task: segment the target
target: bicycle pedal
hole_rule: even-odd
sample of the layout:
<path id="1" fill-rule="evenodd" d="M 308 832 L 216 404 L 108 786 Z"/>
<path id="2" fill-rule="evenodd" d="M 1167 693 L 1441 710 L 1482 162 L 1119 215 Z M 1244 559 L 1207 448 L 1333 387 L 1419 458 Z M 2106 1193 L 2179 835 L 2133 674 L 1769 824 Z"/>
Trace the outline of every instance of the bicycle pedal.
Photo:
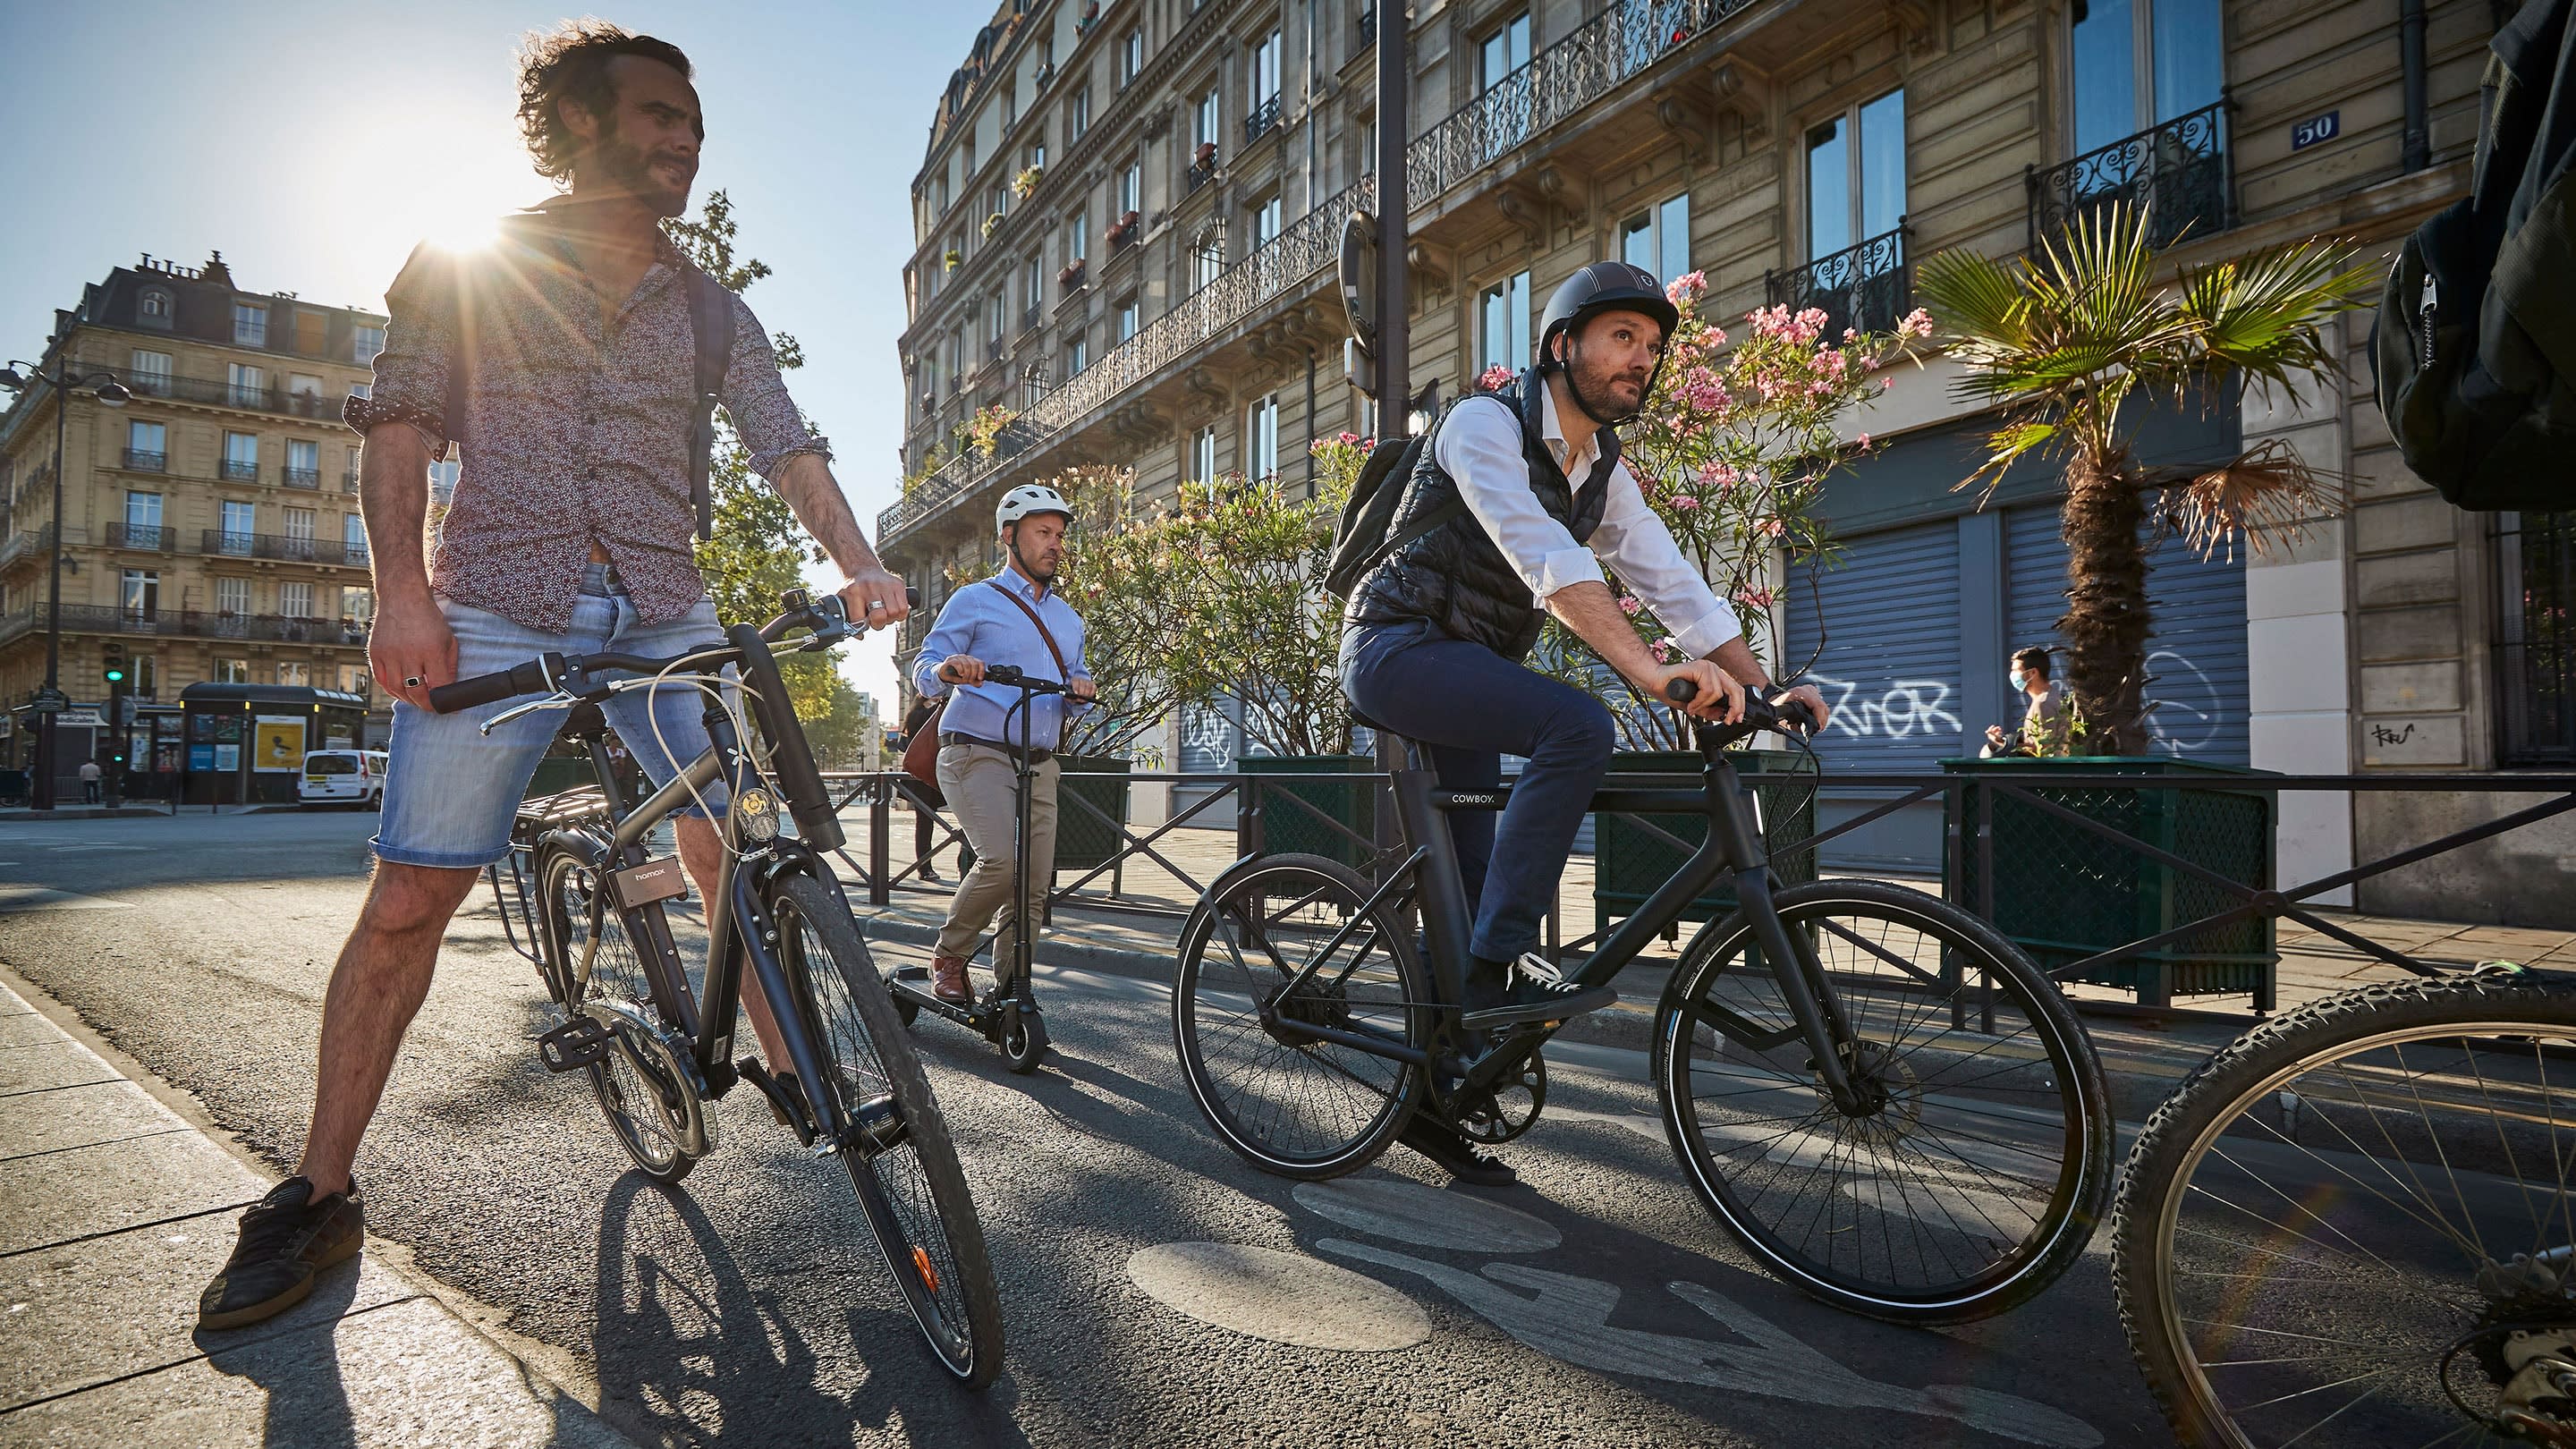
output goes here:
<path id="1" fill-rule="evenodd" d="M 539 1035 L 537 1041 L 541 1061 L 551 1073 L 563 1073 L 587 1068 L 604 1060 L 616 1039 L 610 1029 L 591 1017 L 577 1016 L 569 1021 Z"/>
<path id="2" fill-rule="evenodd" d="M 743 1080 L 749 1081 L 764 1094 L 778 1123 L 796 1134 L 801 1144 L 810 1147 L 815 1143 L 816 1133 L 802 1102 L 789 1099 L 784 1087 L 757 1058 L 745 1057 L 736 1062 L 737 1075 Z"/>

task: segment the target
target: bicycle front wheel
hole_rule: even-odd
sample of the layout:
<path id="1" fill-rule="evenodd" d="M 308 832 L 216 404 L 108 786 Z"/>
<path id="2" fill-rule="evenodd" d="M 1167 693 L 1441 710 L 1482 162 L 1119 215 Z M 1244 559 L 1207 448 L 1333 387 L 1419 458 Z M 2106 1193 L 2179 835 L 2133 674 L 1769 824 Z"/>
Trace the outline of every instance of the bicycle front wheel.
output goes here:
<path id="1" fill-rule="evenodd" d="M 823 883 L 800 873 L 786 877 L 772 903 L 779 928 L 783 967 L 800 998 L 797 1007 L 830 1084 L 827 1092 L 807 1092 L 826 1134 L 832 1135 L 887 1264 L 933 1353 L 950 1374 L 970 1388 L 987 1388 L 1001 1373 L 1003 1345 L 999 1295 L 978 1216 L 944 1116 L 848 911 Z"/>
<path id="2" fill-rule="evenodd" d="M 2109 1190 L 2112 1133 L 2100 1065 L 2087 1036 L 2053 985 L 2024 954 L 1978 918 L 1918 891 L 1874 881 L 1834 880 L 1793 887 L 1774 897 L 1784 929 L 1815 952 L 1819 995 L 1830 993 L 1847 1025 L 1845 1070 L 1872 1100 L 1849 1112 L 1828 1095 L 1769 960 L 1741 910 L 1703 930 L 1688 947 L 1659 1008 L 1652 1067 L 1672 1144 L 1702 1202 L 1743 1245 L 1780 1275 L 1821 1299 L 1870 1317 L 1915 1324 L 1957 1323 L 1995 1315 L 2041 1292 L 2082 1255 Z"/>
<path id="3" fill-rule="evenodd" d="M 2506 1435 L 2497 1424 L 2517 1406 L 2576 1436 L 2576 1415 L 2544 1371 L 2509 1392 L 2532 1353 L 2576 1360 L 2576 1029 L 2576 977 L 2491 969 L 2475 975 L 2375 986 L 2312 1002 L 2260 1026 L 2205 1063 L 2151 1118 L 2130 1154 L 2113 1221 L 2113 1276 L 2131 1348 L 2179 1439 L 2193 1446 L 2399 1446 L 2564 1442 L 2545 1433 Z"/>

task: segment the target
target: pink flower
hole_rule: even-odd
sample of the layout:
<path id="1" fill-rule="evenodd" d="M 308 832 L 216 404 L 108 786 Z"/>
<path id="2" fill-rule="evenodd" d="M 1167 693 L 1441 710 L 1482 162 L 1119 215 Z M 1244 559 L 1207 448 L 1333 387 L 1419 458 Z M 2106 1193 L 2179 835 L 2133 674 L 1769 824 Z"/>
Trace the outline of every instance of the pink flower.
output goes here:
<path id="1" fill-rule="evenodd" d="M 1618 604 L 1623 613 L 1631 617 L 1637 616 L 1642 610 L 1642 602 L 1634 596 L 1623 595 L 1618 599 Z"/>
<path id="2" fill-rule="evenodd" d="M 1932 323 L 1927 310 L 1918 307 L 1900 321 L 1897 330 L 1898 337 L 1928 337 L 1932 331 Z"/>
<path id="3" fill-rule="evenodd" d="M 1895 379 L 1892 377 L 1882 377 L 1881 380 L 1882 391 L 1893 387 Z"/>
<path id="4" fill-rule="evenodd" d="M 1759 527 L 1762 532 L 1773 538 L 1783 537 L 1787 530 L 1785 522 L 1777 517 L 1768 517 L 1761 520 Z"/>
<path id="5" fill-rule="evenodd" d="M 1733 598 L 1736 602 L 1755 608 L 1769 609 L 1772 605 L 1775 598 L 1768 588 L 1745 587 L 1734 591 Z"/>
<path id="6" fill-rule="evenodd" d="M 1683 653 L 1677 641 L 1667 636 L 1654 641 L 1653 647 L 1659 662 L 1671 662 Z"/>
<path id="7" fill-rule="evenodd" d="M 1865 431 L 1858 434 L 1857 439 L 1857 446 L 1864 451 L 1871 447 L 1871 435 Z"/>
<path id="8" fill-rule="evenodd" d="M 1674 510 L 1687 512 L 1696 511 L 1701 507 L 1700 498 L 1690 495 L 1681 495 L 1670 499 L 1670 505 Z"/>
<path id="9" fill-rule="evenodd" d="M 1722 460 L 1715 460 L 1703 466 L 1699 474 L 1704 485 L 1723 491 L 1732 487 L 1739 481 L 1739 475 L 1732 465 Z"/>
<path id="10" fill-rule="evenodd" d="M 1703 271 L 1693 271 L 1675 278 L 1666 288 L 1666 296 L 1676 307 L 1689 308 L 1707 289 L 1707 280 Z"/>
<path id="11" fill-rule="evenodd" d="M 1517 375 L 1500 363 L 1487 368 L 1478 378 L 1478 388 L 1485 392 L 1495 392 L 1510 385 Z"/>

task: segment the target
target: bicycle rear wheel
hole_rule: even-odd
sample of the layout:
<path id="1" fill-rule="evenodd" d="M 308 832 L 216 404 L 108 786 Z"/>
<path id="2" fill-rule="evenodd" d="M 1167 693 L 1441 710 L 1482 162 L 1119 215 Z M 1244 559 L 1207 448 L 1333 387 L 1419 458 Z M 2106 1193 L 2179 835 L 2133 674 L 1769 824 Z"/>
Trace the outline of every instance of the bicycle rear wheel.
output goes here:
<path id="1" fill-rule="evenodd" d="M 2109 1191 L 2112 1133 L 2101 1070 L 2089 1039 L 2053 985 L 2026 956 L 1982 921 L 1927 894 L 1880 882 L 1832 880 L 1781 890 L 1774 900 L 1785 929 L 1809 942 L 1851 1029 L 1850 1074 L 1883 1092 L 1884 1104 L 1855 1115 L 1832 1101 L 1743 912 L 1706 927 L 1688 946 L 1658 1011 L 1653 1069 L 1671 1141 L 1696 1191 L 1724 1226 L 1771 1269 L 1820 1299 L 1871 1317 L 1922 1325 L 1988 1318 L 2036 1295 L 2080 1258 Z"/>
<path id="2" fill-rule="evenodd" d="M 1395 1048 L 1423 1049 L 1430 1033 L 1430 992 L 1411 946 L 1388 912 L 1361 910 L 1372 892 L 1354 872 L 1324 857 L 1283 853 L 1226 878 L 1193 910 L 1181 933 L 1172 1003 L 1174 1042 L 1188 1089 L 1218 1135 L 1234 1152 L 1266 1171 L 1309 1180 L 1342 1175 L 1373 1161 L 1404 1127 L 1420 1091 L 1420 1073 L 1406 1062 L 1293 1030 L 1296 1022 L 1366 1037 Z M 1288 993 L 1291 980 L 1319 957 L 1323 962 L 1311 984 Z"/>
<path id="3" fill-rule="evenodd" d="M 824 884 L 805 874 L 786 876 L 771 903 L 779 926 L 783 967 L 799 995 L 798 1009 L 831 1081 L 828 1093 L 807 1092 L 824 1132 L 840 1142 L 840 1157 L 891 1272 L 932 1351 L 949 1373 L 971 1389 L 987 1388 L 999 1375 L 1004 1357 L 1000 1300 L 982 1230 L 946 1121 L 849 912 Z"/>
<path id="4" fill-rule="evenodd" d="M 549 991 L 567 1021 L 576 1015 L 590 1015 L 609 1027 L 616 1039 L 604 1057 L 583 1070 L 613 1135 L 639 1169 L 658 1182 L 675 1183 L 685 1176 L 699 1157 L 686 1148 L 684 1087 L 669 1080 L 668 1054 L 637 1038 L 636 1022 L 661 1020 L 640 956 L 609 891 L 608 878 L 577 851 L 558 845 L 542 851 L 537 865 L 545 933 L 541 950 Z M 643 909 L 658 920 L 663 909 L 658 903 Z M 591 966 L 585 977 L 579 967 L 587 950 Z M 596 917 L 596 950 L 590 950 Z"/>
<path id="5" fill-rule="evenodd" d="M 2260 1026 L 2205 1063 L 2151 1118 L 2129 1156 L 2112 1228 L 2114 1280 L 2131 1348 L 2180 1440 L 2195 1446 L 2472 1445 L 2576 1440 L 2576 1395 L 2543 1390 L 2560 1439 L 2509 1437 L 2494 1427 L 2523 1352 L 2547 1351 L 2576 1362 L 2576 1038 L 2576 977 L 2491 969 L 2475 975 L 2375 986 L 2312 1002 Z"/>

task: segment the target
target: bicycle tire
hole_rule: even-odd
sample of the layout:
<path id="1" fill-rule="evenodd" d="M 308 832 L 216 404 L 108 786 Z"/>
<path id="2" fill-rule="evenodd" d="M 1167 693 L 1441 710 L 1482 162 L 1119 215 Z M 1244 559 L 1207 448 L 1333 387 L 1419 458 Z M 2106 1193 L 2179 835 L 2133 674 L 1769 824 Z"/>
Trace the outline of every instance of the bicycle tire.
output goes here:
<path id="1" fill-rule="evenodd" d="M 1308 958 L 1290 962 L 1273 946 L 1257 966 L 1243 951 L 1252 920 L 1265 922 L 1265 943 L 1292 927 L 1299 942 L 1320 951 L 1373 893 L 1353 871 L 1319 855 L 1271 855 L 1220 879 L 1193 909 L 1180 934 L 1172 1002 L 1174 1044 L 1190 1094 L 1222 1142 L 1264 1172 L 1310 1180 L 1340 1176 L 1364 1166 L 1385 1150 L 1407 1123 L 1421 1095 L 1421 1073 L 1404 1063 L 1312 1038 L 1293 1042 L 1265 1027 L 1246 1005 L 1278 991 Z M 1291 1005 L 1325 1024 L 1368 1027 L 1395 1044 L 1423 1051 L 1432 1031 L 1431 995 L 1410 940 L 1381 905 L 1359 926 L 1344 983 Z M 1326 1112 L 1313 1131 L 1291 1134 L 1307 1112 L 1307 1081 L 1341 1085 L 1343 1110 Z M 1230 1073 L 1216 1057 L 1232 1055 L 1238 1047 L 1249 1047 L 1255 1060 L 1247 1073 Z M 1371 970 L 1355 1003 L 1347 980 L 1375 956 L 1385 963 Z M 1268 901 L 1292 903 L 1274 914 Z"/>
<path id="2" fill-rule="evenodd" d="M 587 937 L 590 900 L 603 877 L 585 854 L 560 844 L 541 849 L 537 864 L 545 981 L 564 1021 L 576 1014 L 594 1015 L 610 1026 L 616 1038 L 605 1058 L 583 1069 L 596 1101 L 616 1140 L 637 1168 L 659 1184 L 673 1184 L 685 1177 L 701 1155 L 687 1151 L 657 1066 L 646 1062 L 638 1047 L 628 1040 L 629 1023 L 614 1015 L 584 1010 L 589 1001 L 616 1001 L 636 1006 L 658 1020 L 648 981 L 617 910 L 605 909 L 591 978 L 575 980 L 576 961 Z M 663 908 L 657 903 L 644 909 L 658 916 Z"/>
<path id="3" fill-rule="evenodd" d="M 2108 1196 L 2113 1137 L 2102 1070 L 2088 1036 L 2047 976 L 1987 923 L 1931 895 L 1882 882 L 1832 879 L 1779 891 L 1774 903 L 1787 929 L 1808 932 L 1848 1017 L 1867 1073 L 1889 1092 L 1883 1108 L 1852 1116 L 1830 1102 L 1741 910 L 1702 929 L 1686 949 L 1658 1009 L 1651 1065 L 1671 1146 L 1703 1203 L 1733 1237 L 1781 1278 L 1844 1310 L 1902 1324 L 1941 1325 L 1992 1317 L 2042 1292 L 2081 1257 Z M 1812 1207 L 1776 1196 L 1812 1187 L 1822 1197 Z"/>
<path id="4" fill-rule="evenodd" d="M 926 1343 L 949 1375 L 976 1391 L 996 1381 L 1003 1364 L 1002 1308 L 986 1242 L 947 1123 L 846 905 L 825 885 L 802 872 L 783 876 L 769 900 L 778 926 L 783 966 L 799 998 L 796 1004 L 818 1056 L 828 1058 L 836 1090 L 820 1100 L 808 1098 L 827 1118 L 839 1120 L 840 1156 L 889 1270 Z M 901 1136 L 878 1151 L 862 1151 L 860 1130 L 848 1127 L 891 1101 Z M 836 1133 L 834 1120 L 818 1124 L 827 1136 Z"/>
<path id="5" fill-rule="evenodd" d="M 2366 987 L 2307 1003 L 2253 1029 L 2204 1063 L 2153 1114 L 2129 1154 L 2111 1228 L 2114 1288 L 2133 1355 L 2180 1442 L 2195 1446 L 2414 1444 L 2446 1428 L 2445 1444 L 2528 1442 L 2480 1432 L 2442 1392 L 2434 1359 L 2462 1340 L 2460 1317 L 2493 1311 L 2474 1279 L 2480 1260 L 2568 1244 L 2576 1230 L 2566 1174 L 2576 1159 L 2576 1116 L 2563 1103 L 2576 1071 L 2576 977 L 2494 969 L 2474 974 Z M 2228 1291 L 2210 1308 L 2198 1283 L 2248 1231 L 2260 1234 L 2261 1274 L 2224 1276 Z M 2517 1163 L 2541 1163 L 2552 1177 L 2522 1197 L 2551 1204 L 2518 1223 L 2511 1192 L 2494 1190 L 2498 1159 L 2519 1178 Z M 2481 1043 L 2457 1054 L 2475 1084 L 2474 1101 L 2455 1076 L 2413 1076 L 2407 1058 L 2435 1067 L 2453 1056 L 2439 1043 Z M 2268 1345 L 2265 1362 L 2204 1358 L 2204 1347 L 2248 1338 Z M 2356 1376 L 2355 1359 L 2384 1349 L 2395 1371 Z M 2296 1425 L 2310 1407 L 2336 1416 L 2329 1433 L 2308 1433 Z M 2447 1131 L 2432 1121 L 2433 1102 L 2456 1100 L 2459 1125 Z M 2341 1383 L 2299 1389 L 2305 1363 Z M 2323 1391 L 2362 1381 L 2377 1403 Z M 2232 1200 L 2230 1177 L 2260 1184 L 2262 1191 Z M 2399 1122 L 2408 1103 L 2424 1115 L 2422 1135 Z M 2297 1357 L 2300 1339 L 2347 1352 Z M 2298 1290 L 2318 1284 L 2331 1290 L 2313 1307 Z M 2434 1161 L 2409 1162 L 2404 1151 L 2420 1144 Z M 2559 1323 L 2576 1316 L 2561 1300 Z"/>

